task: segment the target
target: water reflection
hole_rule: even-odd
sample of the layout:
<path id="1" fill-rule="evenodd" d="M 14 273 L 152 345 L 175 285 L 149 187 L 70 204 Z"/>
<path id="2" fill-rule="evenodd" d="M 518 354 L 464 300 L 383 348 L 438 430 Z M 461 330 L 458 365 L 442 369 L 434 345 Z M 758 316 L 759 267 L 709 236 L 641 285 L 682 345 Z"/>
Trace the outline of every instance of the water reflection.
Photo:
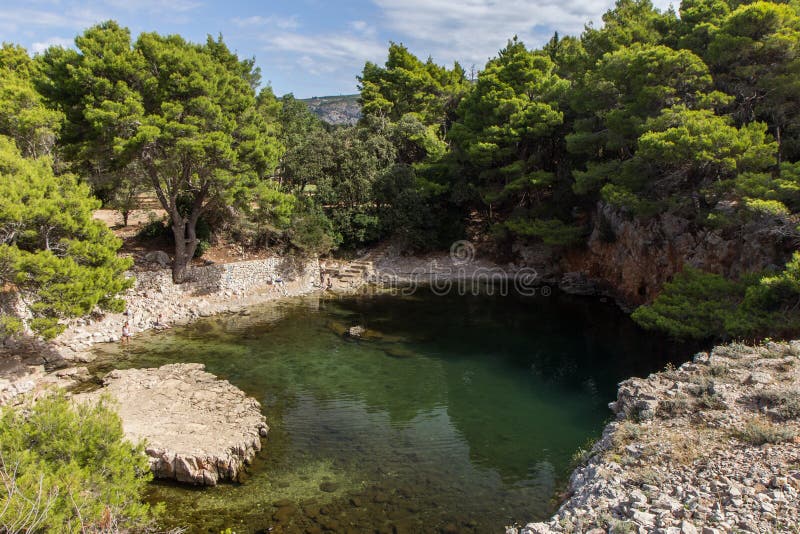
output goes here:
<path id="1" fill-rule="evenodd" d="M 167 333 L 140 335 L 130 347 L 101 346 L 98 373 L 114 367 L 151 366 L 178 361 L 198 361 L 259 400 L 271 428 L 269 439 L 246 483 L 203 490 L 189 490 L 167 484 L 155 485 L 153 499 L 168 502 L 167 526 L 184 525 L 197 532 L 214 532 L 229 527 L 243 533 L 273 527 L 292 532 L 327 528 L 335 530 L 428 530 L 453 526 L 459 530 L 483 532 L 511 522 L 544 517 L 552 511 L 552 497 L 568 473 L 571 454 L 601 429 L 617 381 L 632 374 L 647 374 L 678 353 L 674 347 L 641 332 L 615 308 L 590 300 L 565 297 L 536 298 L 415 294 L 409 297 L 374 296 L 369 298 L 303 299 L 289 304 L 253 309 L 251 315 L 212 318 Z M 351 339 L 342 334 L 355 324 L 368 329 L 364 339 Z"/>

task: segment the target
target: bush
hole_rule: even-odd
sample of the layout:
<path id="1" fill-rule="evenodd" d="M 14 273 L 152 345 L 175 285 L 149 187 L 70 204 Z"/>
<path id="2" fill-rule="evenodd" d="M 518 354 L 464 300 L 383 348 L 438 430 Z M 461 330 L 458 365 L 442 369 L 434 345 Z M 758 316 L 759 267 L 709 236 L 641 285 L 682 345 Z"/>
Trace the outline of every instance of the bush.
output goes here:
<path id="1" fill-rule="evenodd" d="M 169 233 L 167 225 L 162 220 L 151 220 L 136 233 L 137 239 L 150 240 L 162 237 L 168 235 Z"/>
<path id="2" fill-rule="evenodd" d="M 742 429 L 734 433 L 735 437 L 740 440 L 753 445 L 762 445 L 768 443 L 777 444 L 793 440 L 797 436 L 797 432 L 793 429 L 773 424 L 768 421 L 757 419 L 750 419 Z"/>
<path id="3" fill-rule="evenodd" d="M 796 390 L 788 391 L 761 391 L 754 396 L 754 401 L 763 407 L 771 409 L 774 416 L 783 421 L 794 419 L 800 417 L 800 391 Z"/>
<path id="4" fill-rule="evenodd" d="M 677 338 L 704 339 L 739 337 L 743 338 L 788 337 L 800 331 L 800 253 L 795 252 L 792 258 L 778 274 L 756 273 L 747 275 L 738 280 L 730 280 L 718 274 L 709 273 L 688 267 L 664 287 L 661 293 L 652 304 L 640 307 L 632 314 L 632 318 L 644 328 L 664 331 Z"/>
<path id="5" fill-rule="evenodd" d="M 323 255 L 328 253 L 336 247 L 340 241 L 338 237 L 334 232 L 332 223 L 322 212 L 310 211 L 298 215 L 294 219 L 290 234 L 290 238 L 292 245 L 296 247 L 305 254 L 314 255 Z"/>
<path id="6" fill-rule="evenodd" d="M 0 494 L 0 532 L 67 532 L 108 531 L 141 528 L 151 523 L 156 512 L 141 501 L 147 482 L 152 478 L 142 444 L 135 446 L 124 439 L 121 421 L 105 399 L 94 405 L 72 404 L 63 393 L 43 397 L 18 409 L 7 407 L 0 412 L 0 477 L 6 490 L 5 495 Z"/>

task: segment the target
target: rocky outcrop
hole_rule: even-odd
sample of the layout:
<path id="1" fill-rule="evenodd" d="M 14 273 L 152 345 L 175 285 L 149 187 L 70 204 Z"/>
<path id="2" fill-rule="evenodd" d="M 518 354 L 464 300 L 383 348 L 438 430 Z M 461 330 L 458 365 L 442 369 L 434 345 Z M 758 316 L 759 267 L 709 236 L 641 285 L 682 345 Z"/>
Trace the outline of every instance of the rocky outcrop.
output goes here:
<path id="1" fill-rule="evenodd" d="M 5 404 L 20 395 L 33 391 L 37 385 L 45 376 L 45 370 L 43 365 L 28 365 L 19 355 L 8 355 L 0 358 L 0 405 Z"/>
<path id="2" fill-rule="evenodd" d="M 731 277 L 737 277 L 744 273 L 762 270 L 772 265 L 783 265 L 788 253 L 774 236 L 752 229 L 727 236 L 723 231 L 695 225 L 691 221 L 669 214 L 663 214 L 648 220 L 632 218 L 610 206 L 599 203 L 593 216 L 593 230 L 584 249 L 572 251 L 563 258 L 560 265 L 562 273 L 580 273 L 586 278 L 595 280 L 600 293 L 610 293 L 626 308 L 632 308 L 655 298 L 664 284 L 687 265 Z"/>
<path id="3" fill-rule="evenodd" d="M 725 345 L 695 356 L 693 361 L 644 378 L 629 379 L 620 385 L 617 400 L 609 405 L 618 419 L 607 426 L 601 439 L 588 451 L 583 451 L 583 464 L 574 471 L 569 482 L 569 498 L 550 521 L 508 528 L 508 533 L 625 532 L 678 534 L 743 532 L 756 533 L 787 532 L 800 523 L 800 444 L 800 340 L 787 343 L 769 343 L 763 346 Z"/>
<path id="4" fill-rule="evenodd" d="M 346 125 L 351 126 L 356 124 L 361 117 L 361 106 L 359 102 L 359 95 L 344 95 L 340 96 L 317 97 L 301 100 L 309 106 L 310 111 L 324 122 L 333 125 Z"/>
<path id="5" fill-rule="evenodd" d="M 174 364 L 152 369 L 115 370 L 106 376 L 102 390 L 75 396 L 80 401 L 94 401 L 106 392 L 116 401 L 126 437 L 134 442 L 144 441 L 154 476 L 197 485 L 215 485 L 221 481 L 237 481 L 243 469 L 261 448 L 261 438 L 267 436 L 268 428 L 257 401 L 246 396 L 241 390 L 205 371 L 203 364 Z"/>

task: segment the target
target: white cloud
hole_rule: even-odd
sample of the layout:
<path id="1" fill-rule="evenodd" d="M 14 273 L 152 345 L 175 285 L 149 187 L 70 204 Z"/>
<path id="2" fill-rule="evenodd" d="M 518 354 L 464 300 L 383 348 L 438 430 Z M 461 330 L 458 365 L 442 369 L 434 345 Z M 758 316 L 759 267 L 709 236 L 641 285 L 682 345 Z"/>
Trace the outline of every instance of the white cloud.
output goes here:
<path id="1" fill-rule="evenodd" d="M 300 66 L 310 74 L 317 76 L 343 71 L 350 72 L 359 72 L 365 61 L 379 61 L 386 53 L 386 46 L 371 37 L 354 35 L 350 33 L 334 34 L 308 35 L 292 32 L 284 32 L 261 37 L 266 51 L 282 53 L 276 57 L 283 57 L 282 68 L 291 68 L 293 61 L 295 66 Z"/>
<path id="2" fill-rule="evenodd" d="M 351 29 L 357 33 L 367 36 L 371 37 L 376 35 L 377 31 L 375 26 L 363 20 L 354 20 L 356 21 L 351 21 L 348 25 Z"/>
<path id="3" fill-rule="evenodd" d="M 85 8 L 67 8 L 57 12 L 53 11 L 26 9 L 0 9 L 0 27 L 7 30 L 12 31 L 22 28 L 33 26 L 53 28 L 65 28 L 80 29 L 89 26 L 104 18 L 99 13 Z"/>
<path id="4" fill-rule="evenodd" d="M 199 0 L 116 0 L 90 1 L 68 0 L 64 1 L 52 0 L 41 0 L 39 1 L 29 1 L 26 8 L 12 7 L 0 7 L 0 32 L 13 33 L 30 28 L 53 28 L 80 31 L 97 23 L 112 18 L 119 18 L 119 11 L 130 13 L 144 13 L 159 15 L 185 16 L 189 12 L 203 5 Z M 114 12 L 117 16 L 112 16 L 110 11 Z"/>
<path id="5" fill-rule="evenodd" d="M 105 4 L 121 9 L 132 12 L 140 12 L 144 11 L 151 14 L 166 13 L 183 13 L 194 10 L 202 6 L 202 2 L 195 0 L 104 0 Z"/>
<path id="6" fill-rule="evenodd" d="M 285 30 L 297 29 L 300 25 L 296 16 L 289 17 L 269 16 L 252 16 L 248 17 L 236 17 L 231 20 L 237 26 L 242 28 L 253 27 L 272 27 Z"/>
<path id="7" fill-rule="evenodd" d="M 600 22 L 602 14 L 614 4 L 613 0 L 465 0 L 458 2 L 447 0 L 372 0 L 382 10 L 386 26 L 410 40 L 407 44 L 424 55 L 430 54 L 440 63 L 458 60 L 467 65 L 476 64 L 479 68 L 505 46 L 508 39 L 516 35 L 529 46 L 540 46 L 556 31 L 563 35 L 579 35 L 588 21 Z M 669 0 L 656 0 L 656 6 L 663 8 L 669 5 Z"/>
<path id="8" fill-rule="evenodd" d="M 66 48 L 71 47 L 74 43 L 73 39 L 58 37 L 53 36 L 41 42 L 36 42 L 32 43 L 31 48 L 31 52 L 35 53 L 39 53 L 44 52 L 48 48 L 52 46 L 60 46 Z"/>

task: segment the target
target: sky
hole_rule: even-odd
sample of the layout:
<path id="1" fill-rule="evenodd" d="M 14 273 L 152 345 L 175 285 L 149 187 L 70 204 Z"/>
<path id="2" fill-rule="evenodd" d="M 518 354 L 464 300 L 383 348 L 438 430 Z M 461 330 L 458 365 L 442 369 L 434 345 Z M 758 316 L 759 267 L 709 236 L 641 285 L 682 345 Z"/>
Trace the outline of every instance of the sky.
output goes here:
<path id="1" fill-rule="evenodd" d="M 225 42 L 243 58 L 255 58 L 262 72 L 263 83 L 271 85 L 276 95 L 292 93 L 299 98 L 357 93 L 357 77 L 366 62 L 385 63 L 389 42 L 402 43 L 423 60 L 432 57 L 437 64 L 452 65 L 456 60 L 469 72 L 473 65 L 479 71 L 515 34 L 530 47 L 542 46 L 556 30 L 562 35 L 578 35 L 589 20 L 599 25 L 602 13 L 613 5 L 613 0 L 355 0 L 344 2 L 328 0 L 226 0 L 0 0 L 0 41 L 20 44 L 34 54 L 52 45 L 71 47 L 76 36 L 95 23 L 112 19 L 129 28 L 134 36 L 142 32 L 177 33 L 192 41 L 204 42 L 207 35 L 222 35 Z M 653 0 L 656 6 L 664 9 L 671 3 L 667 0 Z"/>

